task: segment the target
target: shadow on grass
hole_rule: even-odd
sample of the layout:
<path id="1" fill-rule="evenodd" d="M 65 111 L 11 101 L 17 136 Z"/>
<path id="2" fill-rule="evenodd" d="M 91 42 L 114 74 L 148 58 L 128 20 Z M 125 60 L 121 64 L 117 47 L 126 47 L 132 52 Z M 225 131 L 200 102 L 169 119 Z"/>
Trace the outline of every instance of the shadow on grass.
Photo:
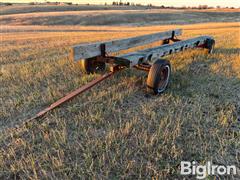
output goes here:
<path id="1" fill-rule="evenodd" d="M 228 48 L 230 49 L 222 48 L 216 48 L 215 51 L 215 53 L 227 54 L 228 55 L 235 54 L 239 54 L 240 56 L 240 48 Z"/>
<path id="2" fill-rule="evenodd" d="M 78 131 L 78 129 L 90 128 L 92 132 L 89 134 L 92 140 L 98 142 L 97 148 L 90 148 L 89 152 L 83 151 L 99 160 L 107 154 L 98 149 L 100 149 L 106 146 L 105 142 L 108 137 L 107 132 L 114 132 L 114 145 L 110 145 L 109 153 L 113 155 L 119 149 L 126 149 L 121 151 L 124 155 L 117 157 L 118 161 L 124 163 L 116 165 L 110 165 L 111 169 L 109 173 L 109 177 L 119 177 L 119 172 L 132 171 L 124 167 L 130 160 L 135 162 L 131 176 L 136 178 L 139 173 L 143 176 L 153 176 L 156 171 L 164 176 L 163 168 L 172 167 L 165 176 L 167 178 L 179 178 L 179 165 L 181 160 L 204 162 L 210 160 L 216 164 L 237 164 L 235 147 L 237 140 L 231 143 L 231 136 L 235 136 L 235 131 L 230 128 L 236 124 L 238 103 L 240 96 L 236 96 L 240 91 L 240 79 L 234 76 L 234 70 L 231 77 L 227 77 L 222 73 L 216 73 L 211 70 L 211 64 L 219 63 L 222 59 L 200 56 L 182 69 L 174 72 L 171 86 L 165 93 L 159 96 L 144 96 L 143 84 L 145 84 L 145 78 L 142 78 L 135 83 L 136 88 L 130 93 L 124 96 L 122 100 L 115 100 L 114 106 L 109 107 L 107 102 L 103 100 L 90 107 L 100 108 L 103 113 L 96 122 L 88 121 L 88 118 L 83 120 L 84 124 L 77 127 L 69 122 L 68 132 L 71 132 L 67 138 L 69 142 L 77 137 L 84 141 L 84 136 L 87 138 L 86 134 L 76 135 L 71 130 Z M 145 135 L 150 138 L 155 134 L 158 138 L 149 151 L 147 144 L 138 144 L 135 138 L 144 142 Z M 127 137 L 120 133 L 125 129 L 121 127 L 134 122 L 134 126 L 130 128 Z M 119 75 L 131 78 L 135 73 L 127 71 L 120 74 Z M 149 162 L 155 167 L 155 172 L 147 169 Z M 124 80 L 122 76 L 113 80 L 117 84 Z M 222 160 L 217 159 L 220 157 L 219 147 L 225 146 L 221 150 L 224 155 L 221 155 Z M 128 87 L 119 88 L 118 93 L 123 93 Z M 95 166 L 96 170 L 95 173 L 102 170 L 100 166 Z M 162 127 L 159 125 L 166 121 L 167 125 Z M 141 171 L 137 168 L 139 163 L 143 168 Z M 171 137 L 179 131 L 179 134 L 175 138 Z M 161 128 L 160 135 L 155 133 Z M 90 112 L 86 114 L 91 116 L 94 111 Z M 66 119 L 68 114 L 62 114 Z M 174 149 L 180 152 L 170 152 Z M 160 153 L 160 158 L 156 160 Z M 127 154 L 131 151 L 131 155 Z M 178 122 L 181 125 L 177 126 Z M 137 118 L 136 122 L 133 121 Z"/>

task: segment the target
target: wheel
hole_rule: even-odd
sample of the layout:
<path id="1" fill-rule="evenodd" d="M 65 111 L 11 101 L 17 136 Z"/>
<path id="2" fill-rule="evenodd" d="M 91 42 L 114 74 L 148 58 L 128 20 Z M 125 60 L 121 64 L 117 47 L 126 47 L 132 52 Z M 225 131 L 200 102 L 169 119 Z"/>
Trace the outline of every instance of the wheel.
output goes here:
<path id="1" fill-rule="evenodd" d="M 163 92 L 167 87 L 168 86 L 171 72 L 171 66 L 169 61 L 161 59 L 160 59 L 156 61 L 154 61 L 156 62 L 152 65 L 148 74 L 147 81 L 147 85 L 149 89 L 153 90 L 154 94 L 159 94 Z"/>
<path id="2" fill-rule="evenodd" d="M 93 73 L 98 73 L 103 72 L 106 68 L 106 64 L 104 62 L 100 62 L 96 60 L 98 59 L 96 57 L 92 57 L 94 58 L 83 59 L 79 61 L 79 63 L 81 70 L 88 74 Z"/>
<path id="3" fill-rule="evenodd" d="M 206 48 L 208 49 L 208 53 L 211 54 L 213 53 L 215 45 L 215 40 L 211 39 L 207 39 L 206 44 Z"/>

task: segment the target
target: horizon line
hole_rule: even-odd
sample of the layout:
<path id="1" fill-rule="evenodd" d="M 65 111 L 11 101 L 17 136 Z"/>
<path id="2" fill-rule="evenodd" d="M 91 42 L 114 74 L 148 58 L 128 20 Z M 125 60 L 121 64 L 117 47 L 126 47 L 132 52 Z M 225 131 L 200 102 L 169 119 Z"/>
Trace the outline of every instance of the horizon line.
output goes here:
<path id="1" fill-rule="evenodd" d="M 114 5 L 111 3 L 116 2 L 121 2 L 120 0 L 118 1 L 114 1 L 114 0 L 110 3 L 105 2 L 107 3 L 80 3 L 69 1 L 53 1 L 41 0 L 41 2 L 32 1 L 26 2 L 17 2 L 5 1 L 3 0 L 0 4 L 10 3 L 13 4 L 28 4 L 32 3 L 39 4 L 56 3 L 72 3 L 72 5 L 96 5 L 107 6 L 105 5 L 112 6 L 132 6 L 130 2 L 130 5 Z M 207 6 L 209 8 L 231 8 L 233 7 L 238 9 L 240 6 L 228 6 L 218 5 L 212 6 L 207 4 L 201 3 L 203 4 L 193 5 L 183 5 L 179 6 L 167 5 L 161 4 L 163 5 L 158 5 L 150 3 L 148 4 L 134 3 L 136 7 L 137 5 L 142 6 L 148 6 L 150 5 L 154 7 L 162 7 L 162 6 L 166 7 L 177 8 L 182 8 L 186 7 L 187 8 L 189 7 L 194 8 L 192 7 L 198 8 L 200 6 Z M 122 3 L 128 3 L 126 2 L 128 1 L 124 2 Z"/>

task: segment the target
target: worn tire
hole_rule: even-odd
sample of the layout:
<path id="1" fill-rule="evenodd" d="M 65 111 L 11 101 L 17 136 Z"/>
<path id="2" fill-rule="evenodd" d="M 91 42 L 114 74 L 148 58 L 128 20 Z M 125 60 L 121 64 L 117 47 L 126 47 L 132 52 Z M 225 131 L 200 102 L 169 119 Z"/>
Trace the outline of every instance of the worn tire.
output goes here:
<path id="1" fill-rule="evenodd" d="M 106 64 L 103 62 L 96 61 L 96 57 L 92 57 L 94 58 L 83 59 L 79 61 L 80 69 L 86 73 L 88 74 L 93 73 L 99 73 L 105 71 L 106 67 Z"/>
<path id="2" fill-rule="evenodd" d="M 162 59 L 158 59 L 160 60 L 154 61 L 156 62 L 152 65 L 148 74 L 147 80 L 147 84 L 148 88 L 152 90 L 154 94 L 159 94 L 165 91 L 169 83 L 171 71 L 171 66 L 169 61 Z"/>
<path id="3" fill-rule="evenodd" d="M 207 50 L 208 48 L 208 53 L 211 54 L 213 53 L 215 45 L 215 40 L 211 39 L 207 39 L 206 46 Z"/>

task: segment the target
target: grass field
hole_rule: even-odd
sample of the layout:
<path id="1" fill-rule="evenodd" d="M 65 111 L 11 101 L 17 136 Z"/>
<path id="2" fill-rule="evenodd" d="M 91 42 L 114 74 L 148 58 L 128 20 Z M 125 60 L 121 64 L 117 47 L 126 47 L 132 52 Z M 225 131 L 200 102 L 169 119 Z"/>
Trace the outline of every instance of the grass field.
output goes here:
<path id="1" fill-rule="evenodd" d="M 108 10 L 140 10 L 147 9 L 147 7 L 145 6 L 113 6 L 107 5 L 109 6 L 101 5 L 59 5 L 30 5 L 24 4 L 16 5 L 16 4 L 12 6 L 0 6 L 0 15 L 15 14 L 25 13 L 44 12 L 56 12 L 75 11 L 89 11 Z"/>
<path id="2" fill-rule="evenodd" d="M 229 165 L 234 163 L 238 168 L 236 179 L 240 177 L 240 61 L 239 53 L 240 45 L 240 22 L 230 22 L 228 23 L 209 23 L 190 25 L 171 25 L 135 27 L 125 26 L 51 26 L 10 25 L 6 24 L 1 26 L 0 97 L 0 179 L 39 179 L 43 178 L 62 179 L 91 178 L 102 179 L 127 179 L 149 179 L 153 177 L 163 179 L 182 179 L 179 165 L 181 160 L 196 161 L 203 164 L 207 161 L 211 161 L 215 164 Z M 81 43 L 98 41 L 147 34 L 177 28 L 183 28 L 183 39 L 203 35 L 212 35 L 216 41 L 216 51 L 212 54 L 208 54 L 203 50 L 191 50 L 167 57 L 172 64 L 172 74 L 170 86 L 166 92 L 159 96 L 146 95 L 146 73 L 135 70 L 127 70 L 119 73 L 108 81 L 102 83 L 91 90 L 76 98 L 38 120 L 24 125 L 24 120 L 72 90 L 77 88 L 93 79 L 99 75 L 84 75 L 79 68 L 69 57 L 69 52 L 71 45 Z M 155 43 L 141 48 L 158 45 Z M 11 128 L 17 124 L 19 128 Z"/>
<path id="3" fill-rule="evenodd" d="M 78 11 L 83 11 L 81 12 L 87 11 L 116 10 L 148 10 L 153 9 L 164 10 L 163 8 L 157 7 L 150 7 L 152 8 L 145 6 L 116 6 L 106 5 L 108 6 L 102 5 L 85 5 L 81 4 L 77 5 L 39 5 L 15 4 L 11 6 L 4 6 L 0 4 L 0 15 L 21 14 L 25 13 L 46 12 L 57 12 Z M 239 8 L 232 9 L 226 8 L 227 9 L 220 8 L 222 9 L 200 9 L 202 10 L 194 9 L 190 10 L 186 9 L 183 11 L 200 12 L 239 12 Z"/>
<path id="4" fill-rule="evenodd" d="M 130 26 L 128 25 L 135 26 L 157 25 L 172 24 L 188 24 L 208 22 L 240 22 L 240 13 L 239 9 L 229 10 L 201 10 L 178 10 L 160 9 L 156 9 L 140 10 L 136 8 L 135 10 L 121 10 L 117 9 L 101 10 L 75 11 L 64 11 L 38 12 L 42 9 L 40 7 L 39 11 L 30 13 L 26 13 L 28 9 L 17 14 L 8 14 L 4 8 L 2 11 L 3 15 L 0 17 L 0 21 L 2 25 L 63 25 L 69 25 L 100 26 L 108 25 L 109 26 L 115 25 L 116 26 Z M 13 12 L 19 12 L 15 9 L 12 9 Z"/>

